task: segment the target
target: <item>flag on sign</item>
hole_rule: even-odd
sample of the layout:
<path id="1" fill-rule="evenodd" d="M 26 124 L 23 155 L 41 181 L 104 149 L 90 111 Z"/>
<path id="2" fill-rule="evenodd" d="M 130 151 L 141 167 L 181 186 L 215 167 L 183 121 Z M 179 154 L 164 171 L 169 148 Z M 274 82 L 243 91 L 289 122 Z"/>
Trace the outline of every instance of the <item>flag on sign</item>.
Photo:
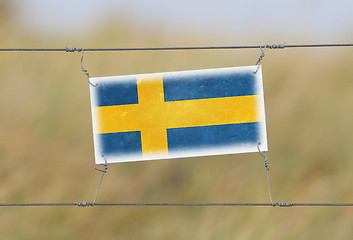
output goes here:
<path id="1" fill-rule="evenodd" d="M 96 164 L 104 163 L 103 153 L 108 163 L 201 156 L 253 152 L 257 151 L 257 144 L 261 141 L 261 150 L 267 151 L 267 145 L 262 78 L 261 69 L 254 75 L 255 66 L 202 70 L 135 75 L 93 78 L 89 80 L 94 84 L 98 84 L 98 87 L 90 86 L 95 153 Z"/>

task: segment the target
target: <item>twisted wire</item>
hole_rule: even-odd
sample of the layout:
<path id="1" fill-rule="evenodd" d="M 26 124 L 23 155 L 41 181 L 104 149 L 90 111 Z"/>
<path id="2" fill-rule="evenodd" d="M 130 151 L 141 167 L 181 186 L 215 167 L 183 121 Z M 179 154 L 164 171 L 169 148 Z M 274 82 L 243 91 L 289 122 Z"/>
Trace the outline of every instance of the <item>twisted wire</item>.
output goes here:
<path id="1" fill-rule="evenodd" d="M 259 142 L 257 146 L 258 150 L 260 154 L 265 160 L 265 164 L 267 179 L 268 193 L 270 201 L 273 206 L 277 205 L 273 203 L 271 193 L 270 185 L 269 170 L 270 172 L 269 166 L 269 162 L 265 152 L 261 152 L 260 147 L 261 143 Z"/>
<path id="2" fill-rule="evenodd" d="M 82 51 L 81 62 L 81 67 L 82 71 L 87 77 L 87 79 L 90 85 L 94 87 L 98 87 L 100 85 L 96 84 L 93 84 L 90 80 L 90 75 L 86 69 L 85 69 L 83 65 L 84 53 L 84 49 L 82 48 L 83 49 L 73 48 L 65 48 L 70 50 L 70 52 L 77 51 Z"/>
<path id="3" fill-rule="evenodd" d="M 95 195 L 94 200 L 92 204 L 92 206 L 94 206 L 97 198 L 98 192 L 102 182 L 104 176 L 107 171 L 108 167 L 107 168 L 108 164 L 106 158 L 103 153 L 102 156 L 104 159 L 105 163 L 103 164 L 104 168 L 104 170 L 103 170 L 96 168 L 94 168 L 98 171 L 102 172 L 102 173 L 99 184 L 98 185 Z"/>

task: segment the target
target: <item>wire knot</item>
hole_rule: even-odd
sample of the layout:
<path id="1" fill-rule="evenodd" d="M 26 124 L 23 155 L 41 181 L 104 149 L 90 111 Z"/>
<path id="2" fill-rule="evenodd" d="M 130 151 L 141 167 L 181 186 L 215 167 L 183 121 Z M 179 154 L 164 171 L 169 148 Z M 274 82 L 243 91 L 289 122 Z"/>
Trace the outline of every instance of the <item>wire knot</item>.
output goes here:
<path id="1" fill-rule="evenodd" d="M 88 202 L 78 202 L 75 204 L 79 207 L 85 207 L 94 206 L 92 203 Z"/>
<path id="2" fill-rule="evenodd" d="M 94 206 L 97 198 L 98 192 L 104 176 L 107 171 L 108 167 L 108 164 L 106 158 L 104 154 L 100 155 L 104 158 L 104 162 L 106 163 L 102 164 L 104 167 L 103 171 L 102 169 L 94 168 L 98 171 L 102 172 L 102 175 L 96 191 L 96 193 L 93 201 L 92 206 Z"/>
<path id="3" fill-rule="evenodd" d="M 265 152 L 261 152 L 260 148 L 258 147 L 262 144 L 260 143 L 258 143 L 257 147 L 260 154 L 265 160 L 264 163 L 265 163 L 265 167 L 268 171 L 270 170 L 269 167 L 269 161 L 267 156 Z"/>
<path id="4" fill-rule="evenodd" d="M 108 167 L 107 166 L 109 165 L 105 164 L 101 164 L 104 166 L 104 169 L 101 169 L 95 168 L 95 170 L 105 173 L 107 172 Z"/>
<path id="5" fill-rule="evenodd" d="M 278 44 L 266 45 L 266 48 L 273 49 L 284 49 L 285 47 L 285 43 L 281 44 Z"/>
<path id="6" fill-rule="evenodd" d="M 276 207 L 276 206 L 283 207 L 291 207 L 295 204 L 292 202 L 280 202 L 282 203 L 278 202 L 274 204 L 271 206 Z"/>
<path id="7" fill-rule="evenodd" d="M 105 162 L 104 164 L 100 164 L 104 166 L 104 169 L 101 169 L 95 168 L 95 170 L 105 173 L 106 173 L 108 168 L 108 164 L 106 158 L 104 154 L 101 155 Z"/>
<path id="8" fill-rule="evenodd" d="M 66 52 L 80 52 L 84 50 L 81 48 L 74 48 L 76 47 L 72 48 L 66 47 L 66 50 L 65 48 Z"/>
<path id="9" fill-rule="evenodd" d="M 257 73 L 260 67 L 260 63 L 265 55 L 265 52 L 266 48 L 270 45 L 265 45 L 264 48 L 260 47 L 261 53 L 261 55 L 260 55 L 258 60 L 255 65 L 257 66 L 256 70 L 252 73 L 255 75 Z"/>
<path id="10" fill-rule="evenodd" d="M 268 192 L 269 198 L 272 205 L 274 208 L 276 205 L 276 203 L 273 203 L 271 195 L 270 185 L 269 172 L 270 168 L 269 170 L 269 162 L 265 152 L 261 152 L 260 148 L 261 142 L 258 142 L 258 143 L 257 147 L 260 154 L 265 160 L 265 165 L 267 178 Z"/>
<path id="11" fill-rule="evenodd" d="M 98 87 L 100 85 L 96 84 L 93 84 L 90 80 L 91 76 L 90 78 L 90 75 L 86 69 L 84 68 L 83 63 L 84 54 L 84 50 L 83 48 L 81 49 L 76 50 L 78 51 L 82 51 L 81 62 L 81 67 L 82 71 L 87 77 L 87 79 L 90 85 L 94 87 Z"/>
<path id="12" fill-rule="evenodd" d="M 269 163 L 267 157 L 265 160 L 265 169 L 266 167 L 269 171 L 270 170 L 269 167 Z"/>
<path id="13" fill-rule="evenodd" d="M 260 46 L 261 54 L 259 57 L 259 58 L 255 65 L 257 65 L 257 67 L 255 71 L 253 72 L 254 76 L 258 71 L 260 67 L 260 63 L 263 59 L 265 55 L 265 51 L 267 48 L 270 49 L 284 49 L 285 47 L 285 43 L 281 44 L 274 44 L 270 45 Z"/>

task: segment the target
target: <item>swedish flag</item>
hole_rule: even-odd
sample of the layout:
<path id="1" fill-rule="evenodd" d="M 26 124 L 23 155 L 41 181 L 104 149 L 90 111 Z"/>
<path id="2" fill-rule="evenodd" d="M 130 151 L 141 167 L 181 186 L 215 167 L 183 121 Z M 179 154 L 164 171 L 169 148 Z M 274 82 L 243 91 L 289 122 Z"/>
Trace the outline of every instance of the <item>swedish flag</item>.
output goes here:
<path id="1" fill-rule="evenodd" d="M 107 158 L 108 162 L 120 162 L 172 158 L 251 152 L 257 151 L 257 144 L 261 141 L 261 149 L 267 151 L 267 146 L 261 69 L 254 75 L 255 66 L 244 67 L 202 70 L 110 77 L 92 78 L 91 82 L 99 85 L 96 87 L 90 86 L 96 163 L 103 163 L 102 153 Z"/>

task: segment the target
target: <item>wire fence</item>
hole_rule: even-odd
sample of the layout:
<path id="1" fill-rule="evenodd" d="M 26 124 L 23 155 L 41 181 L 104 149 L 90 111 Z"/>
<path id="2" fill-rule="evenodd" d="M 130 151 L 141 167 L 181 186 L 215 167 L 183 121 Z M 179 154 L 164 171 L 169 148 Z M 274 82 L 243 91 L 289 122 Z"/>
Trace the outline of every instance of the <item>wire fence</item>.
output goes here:
<path id="1" fill-rule="evenodd" d="M 304 203 L 282 202 L 272 202 L 269 180 L 268 170 L 268 160 L 265 154 L 259 150 L 260 154 L 265 158 L 265 166 L 267 170 L 267 178 L 270 203 L 96 203 L 96 197 L 104 175 L 107 169 L 107 164 L 104 165 L 105 169 L 103 170 L 97 169 L 103 173 L 97 189 L 95 197 L 93 202 L 59 203 L 0 203 L 0 207 L 31 207 L 70 206 L 84 207 L 105 206 L 117 207 L 118 206 L 141 206 L 158 207 L 162 206 L 177 207 L 192 207 L 196 206 L 203 207 L 217 206 L 222 207 L 353 207 L 353 203 Z M 257 66 L 263 58 L 265 49 L 305 48 L 341 47 L 353 47 L 353 43 L 346 43 L 344 44 L 283 44 L 261 45 L 235 46 L 207 46 L 185 47 L 161 47 L 127 48 L 68 48 L 70 47 L 62 48 L 0 48 L 0 52 L 82 52 L 82 56 L 81 60 L 82 70 L 88 72 L 83 67 L 82 63 L 83 57 L 83 53 L 86 51 L 160 51 L 187 50 L 220 50 L 243 49 L 261 49 L 262 55 L 257 63 Z M 89 80 L 89 75 L 85 73 L 88 78 Z"/>

